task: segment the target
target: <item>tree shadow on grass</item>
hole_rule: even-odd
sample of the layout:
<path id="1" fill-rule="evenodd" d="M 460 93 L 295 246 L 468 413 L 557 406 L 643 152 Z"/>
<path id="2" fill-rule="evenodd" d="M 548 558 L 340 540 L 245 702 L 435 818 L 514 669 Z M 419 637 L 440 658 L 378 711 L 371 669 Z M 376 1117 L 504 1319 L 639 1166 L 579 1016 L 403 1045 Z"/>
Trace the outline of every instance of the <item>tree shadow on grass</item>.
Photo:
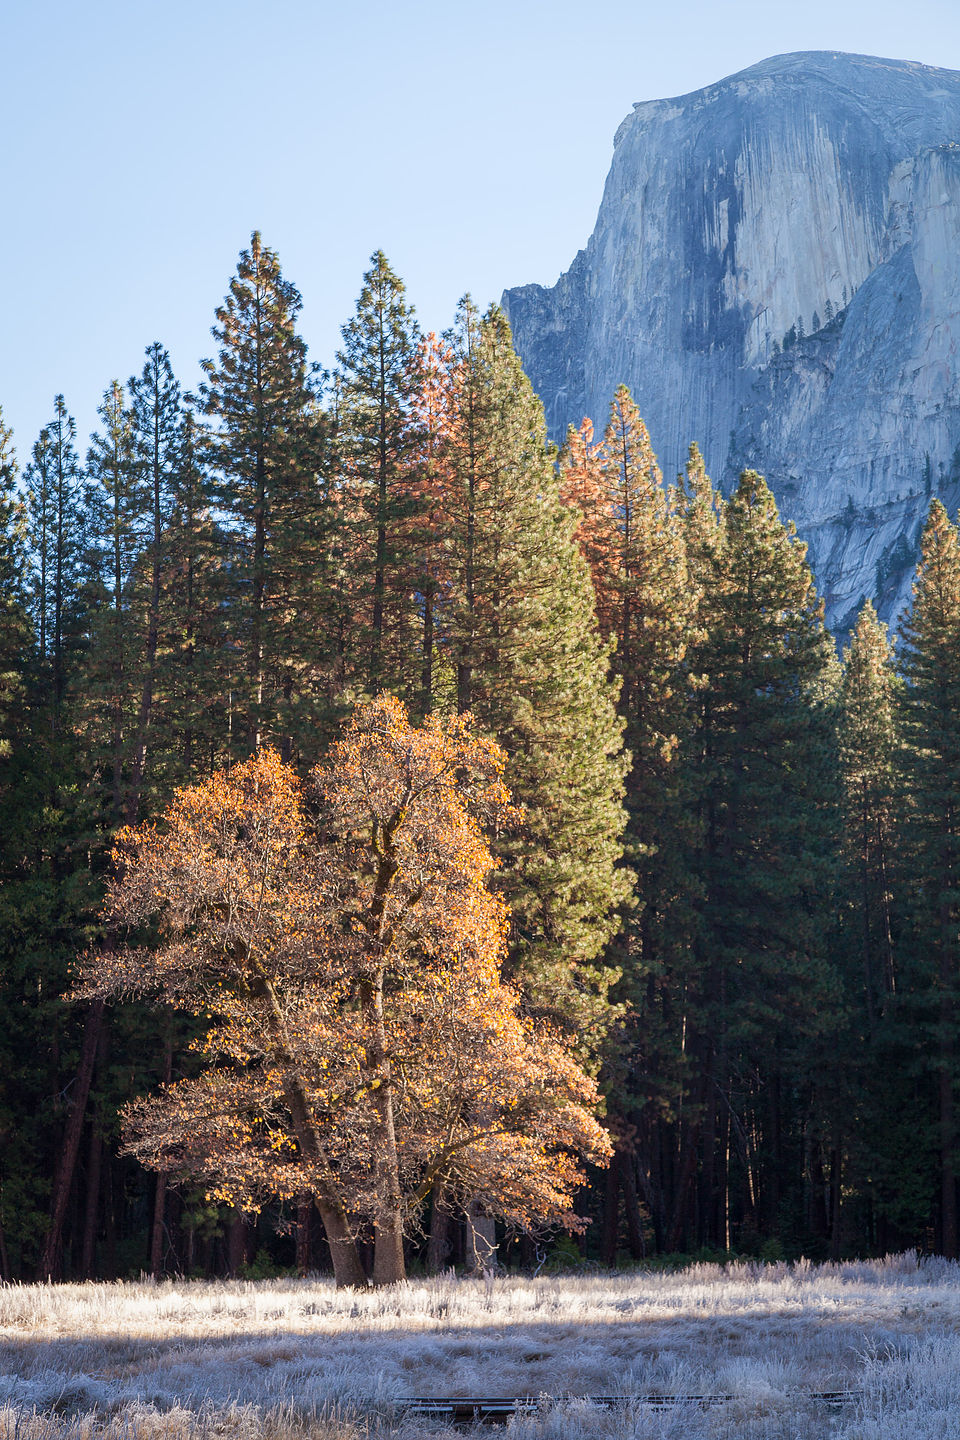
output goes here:
<path id="1" fill-rule="evenodd" d="M 428 1328 L 422 1324 L 293 1330 L 286 1328 L 210 1336 L 139 1337 L 120 1334 L 36 1339 L 21 1337 L 0 1343 L 0 1405 L 64 1413 L 114 1413 L 119 1406 L 153 1406 L 160 1410 L 236 1404 L 265 1408 L 286 1406 L 305 1415 L 388 1408 L 413 1396 L 572 1396 L 677 1393 L 781 1394 L 846 1388 L 856 1383 L 865 1349 L 894 1348 L 916 1331 L 897 1331 L 819 1313 L 800 1316 L 728 1316 L 615 1319 L 605 1323 L 569 1321 Z"/>

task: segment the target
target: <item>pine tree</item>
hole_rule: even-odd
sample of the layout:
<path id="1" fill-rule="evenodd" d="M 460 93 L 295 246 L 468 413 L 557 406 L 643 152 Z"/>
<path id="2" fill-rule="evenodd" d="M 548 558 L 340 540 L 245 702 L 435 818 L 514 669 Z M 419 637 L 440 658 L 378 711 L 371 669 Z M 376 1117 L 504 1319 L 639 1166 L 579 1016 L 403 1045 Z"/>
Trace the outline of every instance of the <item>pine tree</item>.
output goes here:
<path id="1" fill-rule="evenodd" d="M 909 797 L 898 794 L 900 743 L 899 730 L 902 682 L 896 672 L 892 647 L 870 601 L 861 610 L 845 654 L 838 715 L 839 754 L 843 781 L 843 844 L 838 889 L 837 965 L 845 982 L 847 1021 L 829 1067 L 829 1107 L 836 1131 L 847 1136 L 846 1187 L 867 1197 L 880 1228 L 891 1222 L 904 1237 L 913 1237 L 928 1221 L 929 1144 L 917 1142 L 930 1136 L 929 1104 L 924 1105 L 925 1067 L 917 1064 L 917 1018 L 903 971 L 902 824 Z M 918 1190 L 927 1204 L 918 1209 Z"/>
<path id="2" fill-rule="evenodd" d="M 603 510 L 613 523 L 606 584 L 617 596 L 615 665 L 622 679 L 620 706 L 628 725 L 628 743 L 634 751 L 634 789 L 638 782 L 637 768 L 654 752 L 669 752 L 675 740 L 665 725 L 669 699 L 674 692 L 673 677 L 684 648 L 688 586 L 681 538 L 669 512 L 660 472 L 647 431 L 627 388 L 621 385 L 616 392 L 599 456 L 604 479 Z"/>
<path id="3" fill-rule="evenodd" d="M 684 475 L 678 478 L 675 507 L 681 520 L 687 569 L 693 583 L 701 609 L 716 577 L 716 562 L 724 540 L 725 506 L 707 474 L 703 458 L 696 443 L 691 443 Z"/>
<path id="4" fill-rule="evenodd" d="M 29 551 L 32 558 L 31 602 L 42 662 L 48 667 L 51 683 L 50 710 L 53 732 L 59 731 L 72 663 L 82 638 L 83 591 L 81 578 L 84 560 L 84 514 L 81 471 L 75 448 L 76 425 L 66 408 L 62 394 L 55 397 L 53 418 L 33 447 L 31 461 L 26 470 Z"/>
<path id="5" fill-rule="evenodd" d="M 727 1175 L 717 1184 L 718 1098 L 740 1111 L 740 1125 L 765 1130 L 757 1105 L 779 1118 L 779 1088 L 828 1023 L 837 985 L 829 964 L 827 926 L 833 855 L 831 797 L 836 785 L 829 688 L 833 655 L 802 544 L 779 519 L 772 495 L 760 475 L 747 471 L 725 509 L 722 544 L 712 562 L 716 574 L 705 588 L 701 616 L 703 636 L 688 658 L 701 715 L 686 739 L 684 761 L 687 800 L 698 826 L 690 863 L 701 882 L 684 1019 L 685 1049 L 695 1080 L 682 1133 L 670 1243 L 691 1235 L 689 1209 L 697 1148 L 703 1146 L 702 1187 L 712 1206 L 727 1205 Z M 761 1198 L 747 1157 L 748 1223 L 757 1224 L 756 1208 L 764 1201 L 768 1228 L 779 1225 L 779 1178 L 783 1163 L 776 1128 L 768 1128 L 767 1193 Z M 730 1088 L 735 1074 L 750 1083 L 735 1097 Z M 707 1228 L 722 1235 L 725 1222 L 717 1215 Z"/>
<path id="6" fill-rule="evenodd" d="M 25 679 L 31 657 L 32 637 L 26 609 L 27 562 L 25 507 L 17 488 L 17 466 L 11 430 L 6 426 L 0 411 L 0 757 L 10 755 L 25 701 Z"/>
<path id="7" fill-rule="evenodd" d="M 450 455 L 456 408 L 452 351 L 433 332 L 421 339 L 417 357 L 412 427 L 418 443 L 399 485 L 403 515 L 399 529 L 399 547 L 405 572 L 400 581 L 405 591 L 413 596 L 420 635 L 419 696 L 414 708 L 424 718 L 435 710 L 452 710 L 452 670 L 445 650 L 446 624 L 451 588 L 450 538 L 453 480 Z M 417 696 L 412 674 L 403 689 Z"/>
<path id="8" fill-rule="evenodd" d="M 596 612 L 601 633 L 608 638 L 616 634 L 619 608 L 616 584 L 620 549 L 619 518 L 612 507 L 602 455 L 603 445 L 594 442 L 592 420 L 584 418 L 579 428 L 570 427 L 559 459 L 561 496 L 564 503 L 579 514 L 576 537 L 580 549 L 589 566 L 594 588 Z"/>
<path id="9" fill-rule="evenodd" d="M 874 1033 L 877 1015 L 896 987 L 891 911 L 891 865 L 896 846 L 895 819 L 895 761 L 897 746 L 896 706 L 898 689 L 891 646 L 870 600 L 862 607 L 845 656 L 840 692 L 839 751 L 843 779 L 847 861 L 852 881 L 851 899 L 857 918 L 850 938 L 856 937 L 860 960 L 860 980 L 868 1033 Z"/>
<path id="10" fill-rule="evenodd" d="M 178 450 L 170 476 L 170 515 L 162 538 L 156 709 L 155 780 L 161 798 L 169 795 L 175 785 L 207 777 L 235 751 L 230 730 L 230 697 L 235 681 L 235 654 L 228 632 L 230 543 L 214 516 L 213 488 L 205 463 L 205 449 L 193 409 L 185 407 L 180 428 Z"/>
<path id="11" fill-rule="evenodd" d="M 632 1194 L 635 1137 L 649 1150 L 651 1117 L 663 1114 L 676 1084 L 671 994 L 678 981 L 676 958 L 689 886 L 682 849 L 685 825 L 678 782 L 678 745 L 687 722 L 687 699 L 681 665 L 689 635 L 696 592 L 689 579 L 680 521 L 670 506 L 647 430 L 626 387 L 618 387 L 604 437 L 593 453 L 581 447 L 578 506 L 583 514 L 580 529 L 590 559 L 602 628 L 614 639 L 613 667 L 621 683 L 619 707 L 631 762 L 626 785 L 629 857 L 637 878 L 635 902 L 621 917 L 621 928 L 611 952 L 624 971 L 618 993 L 632 1019 L 606 1054 L 611 1113 L 619 1119 L 618 1156 L 607 1178 L 604 1244 L 608 1261 L 615 1261 L 619 1180 L 623 1182 L 632 1247 L 638 1256 L 636 1201 Z"/>
<path id="12" fill-rule="evenodd" d="M 147 520 L 147 496 L 136 457 L 132 421 L 122 386 L 115 380 L 106 390 L 97 412 L 102 429 L 92 436 L 86 464 L 88 525 L 86 554 L 93 611 L 90 653 L 84 696 L 90 716 L 90 739 L 95 753 L 101 749 L 111 777 L 111 810 L 113 824 L 119 823 L 125 808 L 125 770 L 129 755 L 134 698 L 141 666 L 141 637 L 130 599 L 134 569 L 144 543 Z M 107 734 L 100 736 L 101 720 L 106 721 Z"/>
<path id="13" fill-rule="evenodd" d="M 410 472 L 422 443 L 415 402 L 420 332 L 402 282 L 394 273 L 382 251 L 376 251 L 365 274 L 354 317 L 342 327 L 343 345 L 337 356 L 339 385 L 337 456 L 343 490 L 343 521 L 353 530 L 350 561 L 356 634 L 353 641 L 354 666 L 360 685 L 373 694 L 385 688 L 402 692 L 410 689 L 409 678 L 419 667 L 412 632 L 411 597 L 403 583 L 406 569 L 401 551 L 404 522 L 417 512 L 416 497 L 410 485 Z"/>
<path id="14" fill-rule="evenodd" d="M 602 950 L 616 924 L 615 909 L 629 894 L 629 874 L 621 868 L 622 727 L 615 714 L 615 687 L 608 676 L 608 646 L 597 632 L 590 576 L 575 542 L 576 517 L 562 504 L 554 459 L 547 447 L 542 409 L 516 356 L 505 317 L 495 306 L 481 319 L 466 300 L 450 339 L 454 354 L 457 416 L 450 448 L 452 588 L 450 627 L 452 659 L 458 675 L 458 708 L 471 711 L 508 753 L 507 783 L 527 814 L 523 830 L 499 838 L 502 889 L 511 907 L 511 960 L 534 1002 L 580 1027 L 586 1048 L 595 1047 L 611 1018 L 606 995 L 616 973 L 603 962 Z"/>
<path id="15" fill-rule="evenodd" d="M 255 748 L 269 735 L 278 737 L 281 751 L 289 757 L 296 733 L 309 725 L 310 673 L 320 660 L 315 599 L 316 532 L 321 497 L 316 475 L 322 434 L 315 381 L 296 322 L 302 303 L 297 289 L 282 276 L 278 257 L 254 231 L 249 250 L 243 251 L 212 333 L 219 347 L 217 357 L 203 361 L 205 379 L 198 389 L 203 412 L 210 420 L 209 457 L 218 478 L 216 501 L 232 532 L 234 552 L 231 558 L 231 641 L 240 655 L 243 673 L 235 675 L 236 736 Z M 307 717 L 300 713 L 301 699 L 307 704 Z"/>
<path id="16" fill-rule="evenodd" d="M 12 961 L 9 973 L 26 1000 L 24 1023 L 34 1040 L 26 1066 L 36 1067 L 38 1054 L 45 1056 L 49 1094 L 70 1091 L 69 1113 L 54 1107 L 44 1127 L 43 1172 L 29 1195 L 31 1206 L 49 1205 L 45 1223 L 36 1212 L 23 1236 L 42 1276 L 61 1275 L 64 1228 L 102 1024 L 102 1004 L 89 1010 L 79 1036 L 71 1015 L 59 1002 L 51 1008 L 46 998 L 63 995 L 68 966 L 90 928 L 96 888 L 89 859 L 99 843 L 83 793 L 84 762 L 72 724 L 81 688 L 81 651 L 87 637 L 90 594 L 83 478 L 75 451 L 75 425 L 61 396 L 56 397 L 53 419 L 37 440 L 26 472 L 31 604 L 39 641 L 40 663 L 34 711 L 24 732 L 23 751 L 4 824 L 5 909 L 0 939 Z M 32 803 L 35 817 L 25 824 L 24 809 Z"/>
<path id="17" fill-rule="evenodd" d="M 915 934 L 915 986 L 928 1001 L 935 1056 L 932 1061 L 937 1098 L 940 1166 L 940 1245 L 944 1255 L 958 1257 L 956 1126 L 957 1057 L 955 1035 L 960 994 L 960 536 L 939 500 L 933 499 L 921 542 L 921 556 L 913 589 L 913 607 L 903 627 L 902 668 L 907 683 L 902 694 L 903 780 L 910 798 L 906 834 Z"/>
<path id="18" fill-rule="evenodd" d="M 168 353 L 157 341 L 148 346 L 141 374 L 129 380 L 132 435 L 136 462 L 146 487 L 148 504 L 138 588 L 144 590 L 145 632 L 140 692 L 131 745 L 131 771 L 125 818 L 128 824 L 135 823 L 140 807 L 147 757 L 148 738 L 154 715 L 158 670 L 158 651 L 162 624 L 161 605 L 164 598 L 164 542 L 172 520 L 174 490 L 180 465 L 184 459 L 183 413 L 179 386 L 173 374 Z"/>

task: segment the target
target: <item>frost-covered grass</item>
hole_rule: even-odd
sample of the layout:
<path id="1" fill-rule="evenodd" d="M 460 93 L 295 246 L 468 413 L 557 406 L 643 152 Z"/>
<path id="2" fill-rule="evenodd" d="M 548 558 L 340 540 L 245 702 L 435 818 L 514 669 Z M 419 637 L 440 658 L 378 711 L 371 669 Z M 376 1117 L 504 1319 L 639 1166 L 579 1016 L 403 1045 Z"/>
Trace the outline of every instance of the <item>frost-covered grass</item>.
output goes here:
<path id="1" fill-rule="evenodd" d="M 960 1433 L 960 1265 L 906 1255 L 881 1261 L 831 1265 L 699 1265 L 680 1272 L 475 1281 L 448 1276 L 375 1291 L 338 1292 L 324 1279 L 213 1283 L 176 1282 L 0 1287 L 0 1440 L 260 1440 L 360 1440 L 369 1435 L 447 1434 L 443 1427 L 404 1417 L 398 1403 L 411 1396 L 528 1395 L 560 1399 L 510 1423 L 510 1440 L 565 1440 L 569 1437 L 675 1437 L 680 1440 L 925 1440 Z M 654 1393 L 728 1396 L 713 1408 L 597 1410 L 575 1396 Z M 807 1398 L 813 1390 L 860 1390 L 863 1398 L 837 1412 Z"/>

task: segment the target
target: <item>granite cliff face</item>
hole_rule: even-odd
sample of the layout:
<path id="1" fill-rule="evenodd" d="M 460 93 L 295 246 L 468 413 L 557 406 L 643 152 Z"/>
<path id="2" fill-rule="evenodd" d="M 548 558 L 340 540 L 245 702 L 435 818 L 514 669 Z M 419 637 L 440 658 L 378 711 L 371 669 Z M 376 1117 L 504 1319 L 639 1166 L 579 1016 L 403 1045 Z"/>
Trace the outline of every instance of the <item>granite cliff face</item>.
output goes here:
<path id="1" fill-rule="evenodd" d="M 587 414 L 601 430 L 617 383 L 630 385 L 668 476 L 681 468 L 689 440 L 698 440 L 710 472 L 727 487 L 745 465 L 765 473 L 782 508 L 806 540 L 832 625 L 845 630 L 863 596 L 874 596 L 886 618 L 895 618 L 909 594 L 918 533 L 933 492 L 954 512 L 960 499 L 960 73 L 872 57 L 818 52 L 776 57 L 686 97 L 638 104 L 617 131 L 613 161 L 593 236 L 552 290 L 533 284 L 505 291 L 504 302 L 524 364 L 544 402 L 554 438 Z"/>

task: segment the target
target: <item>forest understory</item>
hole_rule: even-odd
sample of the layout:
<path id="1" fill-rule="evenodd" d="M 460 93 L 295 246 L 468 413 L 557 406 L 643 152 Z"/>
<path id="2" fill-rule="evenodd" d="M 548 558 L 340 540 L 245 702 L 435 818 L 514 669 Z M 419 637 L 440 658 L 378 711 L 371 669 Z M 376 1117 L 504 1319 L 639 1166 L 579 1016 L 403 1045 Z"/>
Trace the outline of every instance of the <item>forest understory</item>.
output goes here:
<path id="1" fill-rule="evenodd" d="M 874 1440 L 925 1440 L 950 1434 L 960 1405 L 960 1265 L 910 1252 L 882 1260 L 839 1264 L 701 1264 L 677 1271 L 472 1280 L 446 1275 L 377 1290 L 340 1292 L 325 1278 L 222 1282 L 178 1281 L 4 1287 L 0 1292 L 0 1440 L 182 1440 L 300 1440 L 360 1440 L 360 1436 L 451 1436 L 465 1432 L 405 1415 L 403 1401 L 415 1396 L 494 1395 L 543 1397 L 537 1410 L 508 1422 L 513 1439 L 587 1436 L 749 1440 Z M 661 1411 L 639 1404 L 601 1410 L 579 1396 L 728 1396 L 709 1408 L 694 1402 Z M 832 1408 L 811 1398 L 811 1392 L 851 1391 L 848 1403 Z"/>

